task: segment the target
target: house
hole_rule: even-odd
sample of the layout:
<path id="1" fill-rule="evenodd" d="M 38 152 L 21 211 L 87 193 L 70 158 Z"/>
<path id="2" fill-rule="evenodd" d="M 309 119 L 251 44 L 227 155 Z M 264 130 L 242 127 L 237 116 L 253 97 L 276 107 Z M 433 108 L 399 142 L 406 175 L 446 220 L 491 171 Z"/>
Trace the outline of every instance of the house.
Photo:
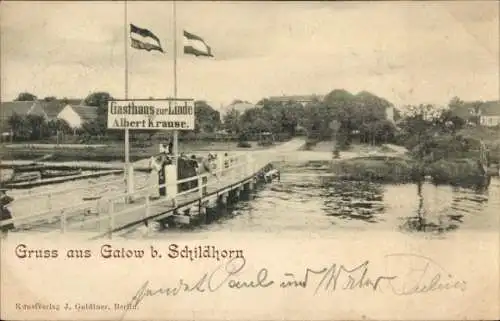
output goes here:
<path id="1" fill-rule="evenodd" d="M 83 105 L 83 101 L 80 99 L 61 99 L 57 100 L 56 99 L 47 101 L 44 100 L 40 101 L 40 103 L 47 116 L 49 121 L 57 119 L 57 117 L 62 110 L 68 105 Z"/>
<path id="2" fill-rule="evenodd" d="M 453 116 L 458 117 L 462 119 L 467 123 L 465 124 L 474 124 L 476 119 L 480 112 L 479 111 L 473 104 L 467 103 L 468 104 L 463 104 L 459 106 L 454 107 L 451 111 Z"/>
<path id="3" fill-rule="evenodd" d="M 479 121 L 480 125 L 490 127 L 496 126 L 500 125 L 500 101 L 488 101 L 480 105 L 479 110 Z"/>
<path id="4" fill-rule="evenodd" d="M 47 115 L 41 106 L 40 101 L 14 101 L 10 102 L 2 102 L 0 106 L 0 133 L 9 133 L 10 131 L 9 119 L 15 114 L 22 116 L 31 115 L 38 115 L 48 119 Z"/>
<path id="5" fill-rule="evenodd" d="M 95 120 L 98 115 L 97 111 L 97 107 L 88 106 L 80 105 L 75 105 L 67 104 L 59 113 L 57 116 L 58 119 L 62 119 L 66 121 L 72 129 L 77 129 L 81 128 L 84 123 L 90 121 Z"/>
<path id="6" fill-rule="evenodd" d="M 465 102 L 459 106 L 454 107 L 452 110 L 452 114 L 465 120 L 467 124 L 478 124 L 482 126 L 492 127 L 500 124 L 500 101 L 487 101 L 485 102 Z"/>
<path id="7" fill-rule="evenodd" d="M 315 101 L 319 101 L 323 100 L 324 96 L 320 95 L 316 95 L 315 94 L 311 95 L 294 95 L 288 96 L 282 95 L 284 96 L 272 96 L 268 98 L 271 101 L 276 102 L 287 103 L 293 101 L 293 102 L 297 102 L 301 104 L 305 107 L 307 104 Z"/>

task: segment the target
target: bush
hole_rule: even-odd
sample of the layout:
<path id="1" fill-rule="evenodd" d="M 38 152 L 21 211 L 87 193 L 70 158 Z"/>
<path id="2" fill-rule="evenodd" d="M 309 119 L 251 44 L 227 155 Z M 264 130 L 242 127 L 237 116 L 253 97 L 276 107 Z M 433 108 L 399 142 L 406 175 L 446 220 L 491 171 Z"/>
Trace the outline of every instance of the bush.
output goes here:
<path id="1" fill-rule="evenodd" d="M 377 156 L 369 157 L 362 157 L 334 162 L 332 168 L 337 174 L 346 179 L 353 180 L 365 180 L 385 182 L 412 182 L 420 180 L 424 177 L 421 169 L 416 162 L 410 160 L 393 157 Z"/>
<path id="2" fill-rule="evenodd" d="M 484 174 L 476 161 L 467 159 L 461 160 L 440 160 L 429 165 L 425 170 L 426 174 L 431 176 L 434 183 L 437 184 L 446 184 L 466 186 L 482 184 L 484 180 Z"/>

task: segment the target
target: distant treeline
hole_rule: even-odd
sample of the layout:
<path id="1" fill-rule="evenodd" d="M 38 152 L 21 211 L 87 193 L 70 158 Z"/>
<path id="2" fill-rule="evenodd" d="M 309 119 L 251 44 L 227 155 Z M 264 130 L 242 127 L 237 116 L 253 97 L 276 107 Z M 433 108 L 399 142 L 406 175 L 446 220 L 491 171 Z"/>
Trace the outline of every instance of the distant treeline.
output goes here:
<path id="1" fill-rule="evenodd" d="M 180 131 L 180 140 L 235 141 L 259 140 L 263 132 L 281 141 L 299 135 L 307 136 L 309 141 L 334 140 L 338 149 L 346 149 L 353 141 L 372 144 L 395 143 L 406 146 L 419 158 L 435 157 L 452 149 L 465 155 L 471 147 L 457 134 L 462 130 L 468 128 L 467 120 L 454 116 L 453 110 L 462 106 L 465 103 L 455 96 L 450 102 L 446 109 L 431 105 L 404 106 L 404 115 L 386 99 L 365 91 L 355 94 L 342 89 L 334 89 L 322 99 L 314 100 L 304 105 L 296 101 L 280 102 L 262 98 L 255 107 L 241 112 L 234 109 L 230 110 L 221 118 L 220 113 L 204 101 L 195 101 L 195 131 Z M 96 92 L 89 95 L 84 101 L 85 105 L 97 107 L 97 118 L 83 124 L 82 128 L 73 131 L 64 120 L 44 121 L 42 117 L 32 115 L 24 116 L 15 115 L 8 121 L 14 133 L 15 141 L 49 141 L 55 135 L 76 138 L 82 143 L 92 143 L 123 140 L 124 135 L 122 130 L 107 130 L 107 105 L 112 96 L 106 92 Z M 166 139 L 171 135 L 171 131 L 132 130 L 130 140 L 143 142 Z M 24 100 L 37 99 L 33 94 L 24 93 L 17 99 Z M 392 109 L 393 119 L 388 119 L 388 113 Z M 53 96 L 45 99 L 55 99 Z"/>

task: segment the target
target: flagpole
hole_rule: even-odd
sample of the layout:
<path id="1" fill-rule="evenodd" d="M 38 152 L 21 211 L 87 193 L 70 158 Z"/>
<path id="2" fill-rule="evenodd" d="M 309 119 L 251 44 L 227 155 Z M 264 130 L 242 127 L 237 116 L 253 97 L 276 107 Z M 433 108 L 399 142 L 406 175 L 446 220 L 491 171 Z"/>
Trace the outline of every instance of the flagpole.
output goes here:
<path id="1" fill-rule="evenodd" d="M 174 0 L 173 3 L 173 29 L 174 51 L 173 67 L 174 93 L 174 104 L 176 103 L 177 95 L 177 39 L 177 32 L 176 9 L 176 1 Z M 173 135 L 173 152 L 175 157 L 175 161 L 176 169 L 178 166 L 178 130 L 174 130 Z"/>
<path id="2" fill-rule="evenodd" d="M 128 33 L 127 4 L 127 0 L 124 0 L 124 38 L 125 60 L 125 100 L 129 99 L 128 98 Z M 125 129 L 125 143 L 124 141 L 125 147 L 125 178 L 127 189 L 127 193 L 130 193 L 129 178 L 128 176 L 130 168 L 130 157 L 129 150 L 130 146 L 129 141 L 129 129 L 127 126 Z"/>

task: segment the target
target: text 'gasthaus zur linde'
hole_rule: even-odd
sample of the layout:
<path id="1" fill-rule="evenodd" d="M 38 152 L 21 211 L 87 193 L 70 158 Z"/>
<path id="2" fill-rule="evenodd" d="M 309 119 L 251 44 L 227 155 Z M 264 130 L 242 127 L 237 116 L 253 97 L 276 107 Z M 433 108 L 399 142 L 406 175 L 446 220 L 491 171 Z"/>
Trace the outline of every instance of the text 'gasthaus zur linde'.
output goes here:
<path id="1" fill-rule="evenodd" d="M 194 105 L 189 101 L 184 101 L 178 102 L 168 101 L 164 102 L 160 101 L 138 102 L 123 102 L 119 103 L 114 101 L 110 101 L 108 109 L 108 128 L 155 129 L 169 129 L 192 130 L 194 125 Z"/>
<path id="2" fill-rule="evenodd" d="M 217 261 L 236 258 L 244 258 L 243 250 L 239 249 L 230 249 L 222 248 L 212 245 L 197 245 L 193 246 L 181 245 L 174 243 L 161 247 L 151 246 L 143 248 L 134 248 L 116 247 L 109 244 L 103 244 L 98 251 L 83 248 L 75 249 L 56 249 L 40 248 L 23 243 L 17 245 L 14 250 L 16 258 L 23 259 L 55 259 L 59 258 L 80 259 L 86 259 L 96 257 L 106 259 L 144 259 L 149 258 L 158 259 L 162 258 L 173 259 L 184 259 L 192 261 L 200 259 L 211 259 Z"/>

